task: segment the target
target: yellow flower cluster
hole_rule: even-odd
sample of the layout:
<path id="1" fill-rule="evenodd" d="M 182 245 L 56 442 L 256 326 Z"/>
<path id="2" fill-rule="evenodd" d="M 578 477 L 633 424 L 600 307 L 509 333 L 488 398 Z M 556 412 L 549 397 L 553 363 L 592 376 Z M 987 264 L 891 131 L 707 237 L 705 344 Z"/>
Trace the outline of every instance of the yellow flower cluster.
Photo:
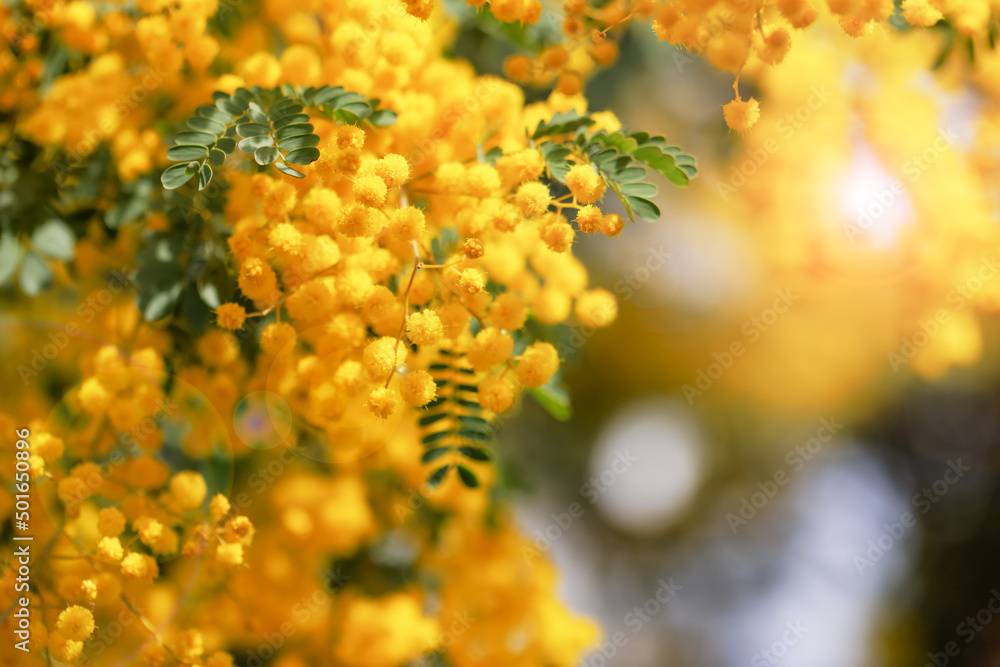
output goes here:
<path id="1" fill-rule="evenodd" d="M 876 30 L 894 30 L 887 24 L 896 7 L 891 0 L 780 0 L 768 3 L 763 0 L 615 0 L 596 8 L 584 0 L 565 0 L 562 4 L 563 43 L 545 47 L 537 55 L 515 54 L 505 62 L 505 74 L 515 81 L 541 86 L 555 84 L 555 90 L 570 95 L 577 94 L 595 67 L 613 65 L 619 52 L 614 38 L 629 22 L 650 21 L 657 39 L 703 57 L 718 70 L 736 74 L 735 99 L 724 107 L 724 117 L 729 127 L 743 134 L 759 120 L 759 104 L 755 99 L 741 100 L 738 88 L 739 73 L 781 63 L 792 46 L 794 36 L 824 17 L 834 17 L 844 33 L 852 37 L 864 37 Z M 994 0 L 904 0 L 901 6 L 903 18 L 912 26 L 929 27 L 947 20 L 959 34 L 973 39 L 988 52 L 990 24 L 1000 12 L 1000 5 Z M 490 2 L 489 9 L 500 21 L 536 23 L 537 15 L 509 11 L 507 3 Z M 674 59 L 681 68 L 691 58 L 683 52 L 675 52 Z M 484 0 L 467 0 L 470 5 L 481 8 Z"/>
<path id="2" fill-rule="evenodd" d="M 241 16 L 229 3 L 200 0 L 140 0 L 134 8 L 78 2 L 31 2 L 0 17 L 20 52 L 2 54 L 0 106 L 13 118 L 2 130 L 57 155 L 72 183 L 87 162 L 107 150 L 113 167 L 66 270 L 53 262 L 61 295 L 78 288 L 87 309 L 49 295 L 23 305 L 26 319 L 34 310 L 82 324 L 44 368 L 3 375 L 31 386 L 0 419 L 3 452 L 22 415 L 31 432 L 30 472 L 40 508 L 35 542 L 53 556 L 40 567 L 31 600 L 40 610 L 31 643 L 30 665 L 48 661 L 222 667 L 279 654 L 289 665 L 339 663 L 353 667 L 393 667 L 436 651 L 455 665 L 573 665 L 596 643 L 600 632 L 559 603 L 551 566 L 538 553 L 527 559 L 512 519 L 491 527 L 483 519 L 492 505 L 493 463 L 472 461 L 477 487 L 452 474 L 436 487 L 426 481 L 435 464 L 422 462 L 420 415 L 443 398 L 438 365 L 452 360 L 488 422 L 513 407 L 522 388 L 543 388 L 560 370 L 558 349 L 528 333 L 527 322 L 608 327 L 618 314 L 614 295 L 589 285 L 587 270 L 572 253 L 577 234 L 620 235 L 624 220 L 599 208 L 608 186 L 583 155 L 574 155 L 563 192 L 553 192 L 541 148 L 525 132 L 559 112 L 587 110 L 579 86 L 565 85 L 546 101 L 526 106 L 520 88 L 441 55 L 451 28 L 431 1 L 262 3 L 260 16 Z M 319 85 L 328 82 L 376 99 L 399 116 L 390 128 L 313 118 L 321 155 L 302 180 L 222 166 L 215 174 L 226 191 L 214 220 L 202 201 L 195 215 L 211 225 L 237 288 L 213 305 L 212 329 L 198 334 L 142 321 L 130 293 L 101 302 L 108 270 L 136 266 L 144 236 L 171 230 L 173 210 L 149 212 L 110 238 L 101 218 L 133 184 L 165 164 L 163 131 L 222 91 L 244 86 Z M 413 578 L 401 587 L 389 570 L 365 564 L 390 535 L 414 545 Z M 240 421 L 257 394 L 288 407 L 287 429 L 265 410 L 264 421 Z M 48 71 L 36 23 L 74 56 L 64 70 Z M 539 1 L 492 2 L 493 10 L 512 20 L 537 21 Z M 30 356 L 34 338 L 12 336 L 11 355 Z M 594 114 L 596 129 L 618 130 L 613 114 Z M 10 573 L 3 572 L 0 605 L 12 604 Z M 248 438 L 247 429 L 273 433 L 265 448 Z M 507 639 L 527 623 L 533 634 L 515 647 Z M 613 59 L 604 46 L 587 56 L 604 65 Z M 483 562 L 496 574 L 488 583 L 476 579 Z M 14 504 L 5 489 L 0 510 L 7 517 Z"/>

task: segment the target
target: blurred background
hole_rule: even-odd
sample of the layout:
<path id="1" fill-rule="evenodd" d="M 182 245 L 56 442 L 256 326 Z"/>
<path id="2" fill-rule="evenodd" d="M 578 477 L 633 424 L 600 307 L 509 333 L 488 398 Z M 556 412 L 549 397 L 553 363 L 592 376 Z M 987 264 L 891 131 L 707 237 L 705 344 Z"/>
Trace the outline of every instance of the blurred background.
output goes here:
<path id="1" fill-rule="evenodd" d="M 602 620 L 606 645 L 585 664 L 827 667 L 1000 664 L 1000 507 L 997 496 L 998 370 L 994 313 L 1000 292 L 996 260 L 998 222 L 997 127 L 990 102 L 967 81 L 970 64 L 957 57 L 939 64 L 942 36 L 934 31 L 888 30 L 859 41 L 820 21 L 780 67 L 743 72 L 739 92 L 762 101 L 762 120 L 743 138 L 726 129 L 720 107 L 733 97 L 733 78 L 687 53 L 658 42 L 646 27 L 624 28 L 617 64 L 588 80 L 591 109 L 612 109 L 626 126 L 658 132 L 699 158 L 699 176 L 688 190 L 661 187 L 661 221 L 631 225 L 619 239 L 578 239 L 594 283 L 617 293 L 621 314 L 616 326 L 597 332 L 575 326 L 560 351 L 576 414 L 560 424 L 531 402 L 500 434 L 500 445 L 518 471 L 520 520 L 538 548 L 554 558 L 563 574 L 562 595 L 575 608 Z M 558 28 L 559 14 L 547 14 L 533 30 L 516 35 L 457 3 L 451 7 L 461 24 L 456 54 L 497 75 L 504 58 Z"/>

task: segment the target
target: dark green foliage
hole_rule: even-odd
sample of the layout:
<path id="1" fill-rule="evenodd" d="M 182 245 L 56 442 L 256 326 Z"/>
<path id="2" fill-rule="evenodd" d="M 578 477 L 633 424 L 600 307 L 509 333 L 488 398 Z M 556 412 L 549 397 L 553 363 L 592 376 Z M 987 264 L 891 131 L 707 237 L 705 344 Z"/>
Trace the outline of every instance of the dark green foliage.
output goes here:
<path id="1" fill-rule="evenodd" d="M 608 133 L 604 130 L 590 133 L 589 129 L 594 123 L 593 119 L 572 111 L 557 114 L 547 122 L 540 122 L 530 137 L 534 141 L 540 141 L 539 148 L 545 159 L 548 177 L 563 184 L 572 165 L 585 161 L 590 162 L 622 203 L 631 221 L 637 216 L 650 221 L 660 218 L 660 210 L 650 198 L 657 194 L 657 186 L 646 181 L 648 168 L 659 173 L 677 187 L 686 187 L 697 174 L 695 159 L 675 146 L 669 145 L 664 137 L 642 132 L 629 134 L 619 131 Z"/>
<path id="2" fill-rule="evenodd" d="M 345 91 L 342 87 L 301 88 L 285 85 L 273 89 L 239 88 L 231 95 L 220 92 L 213 93 L 214 105 L 202 105 L 186 123 L 187 130 L 178 133 L 175 137 L 176 145 L 168 149 L 167 157 L 180 163 L 165 170 L 160 181 L 166 189 L 177 189 L 198 175 L 198 190 L 204 190 L 212 180 L 214 167 L 221 167 L 227 155 L 232 154 L 238 149 L 262 166 L 273 164 L 281 172 L 296 179 L 305 175 L 290 165 L 308 165 L 319 158 L 319 136 L 315 134 L 307 109 L 330 120 L 353 125 L 368 124 L 381 127 L 392 125 L 397 117 L 394 111 L 378 108 L 379 100 L 369 100 L 359 94 Z"/>

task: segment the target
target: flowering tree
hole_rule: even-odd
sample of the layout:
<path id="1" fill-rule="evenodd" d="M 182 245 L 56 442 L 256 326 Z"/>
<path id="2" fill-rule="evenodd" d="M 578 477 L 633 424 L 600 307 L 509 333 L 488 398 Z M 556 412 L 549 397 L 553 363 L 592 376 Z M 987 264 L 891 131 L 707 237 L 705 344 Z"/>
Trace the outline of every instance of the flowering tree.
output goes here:
<path id="1" fill-rule="evenodd" d="M 0 280 L 5 287 L 3 452 L 5 532 L 33 538 L 28 577 L 16 566 L 4 568 L 0 607 L 11 634 L 32 620 L 21 644 L 0 646 L 4 664 L 121 664 L 229 666 L 335 664 L 350 667 L 392 667 L 419 659 L 462 667 L 499 664 L 578 665 L 601 635 L 595 623 L 568 610 L 555 595 L 556 574 L 547 558 L 520 534 L 512 518 L 493 434 L 525 397 L 566 419 L 571 411 L 560 373 L 559 328 L 570 322 L 594 328 L 611 326 L 619 310 L 612 292 L 592 284 L 572 245 L 579 234 L 618 237 L 636 220 L 658 220 L 657 183 L 685 188 L 698 173 L 683 139 L 624 128 L 613 113 L 588 109 L 585 80 L 618 57 L 617 37 L 646 21 L 669 54 L 694 52 L 735 77 L 735 98 L 722 111 L 727 126 L 743 134 L 760 119 L 761 105 L 739 95 L 739 73 L 779 64 L 808 25 L 838 25 L 850 36 L 931 27 L 976 54 L 994 41 L 996 3 L 877 0 L 681 2 L 567 0 L 558 11 L 533 0 L 471 1 L 482 19 L 505 30 L 519 50 L 502 65 L 507 78 L 481 75 L 449 54 L 452 18 L 431 0 L 312 1 L 144 0 L 128 4 L 32 0 L 4 5 L 0 105 Z M 547 91 L 543 102 L 527 103 L 521 85 Z M 3 554 L 14 565 L 19 542 L 10 542 Z"/>

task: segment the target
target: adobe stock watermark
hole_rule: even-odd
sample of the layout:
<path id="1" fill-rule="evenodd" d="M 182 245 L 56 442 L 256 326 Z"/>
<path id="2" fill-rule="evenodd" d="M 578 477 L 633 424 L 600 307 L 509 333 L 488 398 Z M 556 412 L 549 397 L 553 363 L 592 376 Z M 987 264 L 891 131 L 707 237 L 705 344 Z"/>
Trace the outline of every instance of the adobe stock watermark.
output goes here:
<path id="1" fill-rule="evenodd" d="M 776 297 L 771 305 L 743 323 L 739 330 L 747 340 L 739 339 L 733 340 L 728 347 L 721 352 L 712 353 L 713 361 L 705 367 L 697 369 L 695 383 L 683 385 L 682 391 L 689 405 L 693 405 L 695 399 L 702 396 L 706 392 L 720 379 L 747 350 L 749 345 L 757 342 L 800 297 L 788 288 L 776 290 Z"/>
<path id="2" fill-rule="evenodd" d="M 792 111 L 787 113 L 774 124 L 774 133 L 762 142 L 760 146 L 746 152 L 746 157 L 731 167 L 728 179 L 716 181 L 716 188 L 723 201 L 728 201 L 729 197 L 751 180 L 769 160 L 775 154 L 811 119 L 816 112 L 826 104 L 833 95 L 827 90 L 826 84 L 812 87 L 805 102 Z M 781 141 L 774 137 L 779 135 Z"/>
<path id="3" fill-rule="evenodd" d="M 659 586 L 653 596 L 644 601 L 641 605 L 637 605 L 624 616 L 623 624 L 631 630 L 632 635 L 637 634 L 661 612 L 666 606 L 684 587 L 680 584 L 675 582 L 673 577 L 658 580 Z M 624 630 L 618 630 L 611 635 L 608 640 L 595 646 L 593 651 L 583 663 L 581 667 L 604 667 L 609 664 L 622 648 L 628 645 L 630 637 Z"/>
<path id="4" fill-rule="evenodd" d="M 887 353 L 887 359 L 893 371 L 898 373 L 901 368 L 909 364 L 911 360 L 939 334 L 942 327 L 950 321 L 951 315 L 946 309 L 938 309 L 931 318 L 918 321 L 918 330 L 908 336 L 902 336 L 900 347 Z M 974 274 L 954 286 L 946 296 L 947 303 L 951 304 L 954 312 L 960 312 L 987 283 L 993 280 L 1000 272 L 1000 265 L 995 255 L 989 258 L 983 256 L 982 261 Z"/>
<path id="5" fill-rule="evenodd" d="M 803 625 L 802 621 L 797 619 L 793 622 L 788 620 L 785 624 L 785 629 L 780 638 L 764 649 L 755 654 L 750 661 L 751 667 L 765 667 L 778 664 L 789 652 L 791 648 L 798 644 L 802 637 L 808 632 L 808 628 Z"/>
<path id="6" fill-rule="evenodd" d="M 948 460 L 948 468 L 941 478 L 912 496 L 911 504 L 917 513 L 906 511 L 893 524 L 883 524 L 883 531 L 875 540 L 868 540 L 867 549 L 863 554 L 856 554 L 853 558 L 853 563 L 861 576 L 879 561 L 917 524 L 917 515 L 926 515 L 947 493 L 957 483 L 973 468 L 963 465 L 960 459 L 953 462 Z"/>
<path id="7" fill-rule="evenodd" d="M 802 444 L 788 450 L 784 458 L 785 463 L 790 466 L 790 471 L 783 468 L 777 469 L 769 479 L 759 480 L 756 485 L 758 490 L 740 498 L 740 505 L 736 512 L 726 513 L 725 518 L 733 534 L 737 534 L 740 528 L 745 527 L 778 494 L 779 489 L 787 485 L 795 474 L 799 472 L 815 457 L 821 452 L 825 444 L 831 441 L 836 434 L 844 428 L 844 424 L 838 423 L 834 417 L 822 418 L 814 436 L 809 438 Z"/>
<path id="8" fill-rule="evenodd" d="M 902 179 L 894 179 L 888 187 L 875 191 L 867 203 L 858 209 L 854 223 L 844 223 L 844 231 L 851 244 L 856 244 L 858 237 L 866 234 L 885 213 L 906 195 L 906 185 Z M 920 153 L 912 156 L 902 164 L 902 172 L 907 181 L 912 184 L 917 182 L 945 152 L 953 148 L 958 140 L 958 134 L 949 127 L 940 131 L 932 145 Z"/>
<path id="9" fill-rule="evenodd" d="M 521 547 L 522 554 L 529 563 L 549 550 L 574 524 L 587 510 L 581 502 L 572 502 L 564 512 L 550 514 L 552 521 L 542 528 L 534 531 L 535 539 L 532 546 L 526 544 Z M 620 477 L 626 474 L 639 459 L 626 450 L 618 451 L 613 462 L 598 474 L 592 477 L 580 487 L 579 494 L 592 506 L 601 495 L 617 482 Z"/>
<path id="10" fill-rule="evenodd" d="M 922 667 L 946 667 L 951 663 L 951 659 L 959 656 L 963 648 L 973 642 L 985 629 L 1000 612 L 1000 591 L 994 588 L 990 590 L 991 596 L 984 605 L 973 615 L 968 616 L 956 625 L 955 634 L 964 641 L 961 645 L 958 641 L 950 641 L 945 644 L 941 651 L 927 653 L 927 660 Z"/>

